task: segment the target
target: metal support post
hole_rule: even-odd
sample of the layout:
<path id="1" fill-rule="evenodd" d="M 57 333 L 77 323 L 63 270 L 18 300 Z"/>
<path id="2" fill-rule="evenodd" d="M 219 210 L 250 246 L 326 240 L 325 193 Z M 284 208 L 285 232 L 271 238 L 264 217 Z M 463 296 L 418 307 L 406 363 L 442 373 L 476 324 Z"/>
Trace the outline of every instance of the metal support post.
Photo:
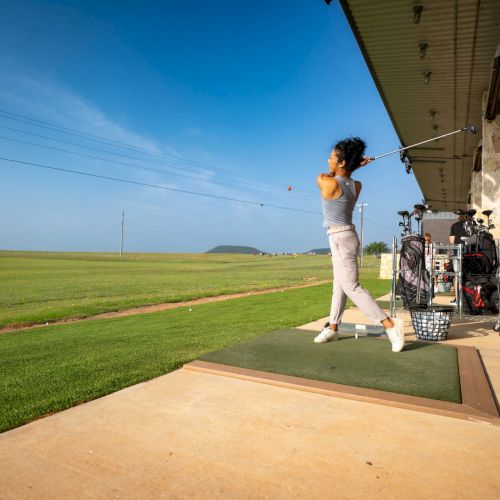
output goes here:
<path id="1" fill-rule="evenodd" d="M 392 280 L 391 283 L 390 306 L 390 313 L 391 317 L 395 317 L 396 309 L 396 287 L 397 265 L 397 240 L 395 236 L 393 236 L 392 247 L 392 272 L 391 276 Z"/>
<path id="2" fill-rule="evenodd" d="M 428 307 L 432 307 L 432 301 L 434 294 L 434 244 L 431 242 L 429 245 L 429 249 L 431 257 L 431 269 L 429 273 L 429 278 L 430 282 L 429 284 L 429 288 Z"/>
<path id="3" fill-rule="evenodd" d="M 463 296 L 462 277 L 462 273 L 463 251 L 463 247 L 460 243 L 458 246 L 458 258 L 457 262 L 458 272 L 458 280 L 457 287 L 458 294 L 457 301 L 459 317 L 462 318 L 463 308 Z"/>
<path id="4" fill-rule="evenodd" d="M 362 203 L 355 206 L 360 207 L 360 268 L 364 267 L 363 266 L 364 247 L 363 249 L 364 242 L 363 240 L 364 230 L 364 207 L 368 205 L 367 203 Z"/>

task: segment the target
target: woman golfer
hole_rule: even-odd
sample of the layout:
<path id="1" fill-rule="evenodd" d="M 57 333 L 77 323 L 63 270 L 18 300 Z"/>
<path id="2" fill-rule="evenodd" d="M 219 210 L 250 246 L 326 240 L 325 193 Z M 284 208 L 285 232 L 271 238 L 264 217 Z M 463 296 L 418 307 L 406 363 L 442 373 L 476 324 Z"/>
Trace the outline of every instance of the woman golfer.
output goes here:
<path id="1" fill-rule="evenodd" d="M 373 322 L 381 322 L 385 328 L 392 345 L 392 352 L 400 352 L 404 346 L 404 324 L 400 318 L 390 318 L 378 305 L 366 289 L 361 287 L 358 281 L 359 274 L 357 260 L 360 243 L 352 221 L 353 212 L 362 187 L 360 182 L 351 179 L 351 175 L 356 169 L 369 163 L 372 159 L 364 156 L 366 145 L 359 137 L 343 139 L 335 145 L 328 160 L 329 166 L 329 173 L 320 174 L 316 180 L 321 193 L 323 207 L 324 221 L 323 225 L 328 228 L 327 232 L 331 249 L 334 277 L 333 292 L 330 315 L 330 321 L 315 338 L 313 342 L 322 343 L 338 339 L 338 326 L 341 322 L 348 296 Z"/>

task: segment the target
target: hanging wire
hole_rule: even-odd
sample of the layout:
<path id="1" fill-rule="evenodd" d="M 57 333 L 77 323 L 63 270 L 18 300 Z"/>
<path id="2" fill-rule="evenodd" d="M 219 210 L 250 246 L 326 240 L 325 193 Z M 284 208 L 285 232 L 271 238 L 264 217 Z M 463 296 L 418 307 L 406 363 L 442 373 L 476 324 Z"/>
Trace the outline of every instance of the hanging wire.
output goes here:
<path id="1" fill-rule="evenodd" d="M 46 149 L 75 155 L 86 158 L 93 159 L 137 169 L 155 172 L 180 177 L 186 178 L 198 181 L 208 181 L 214 184 L 232 187 L 238 187 L 242 183 L 233 184 L 222 182 L 218 180 L 209 179 L 205 179 L 191 175 L 176 173 L 161 169 L 151 167 L 147 167 L 102 157 L 90 155 L 84 153 L 46 145 L 0 135 L 0 139 L 7 140 L 23 144 L 39 147 Z M 256 187 L 249 184 L 245 188 L 257 191 L 263 191 L 276 194 L 276 190 L 271 190 L 267 188 Z M 299 198 L 307 201 L 311 201 L 311 198 L 305 197 L 299 194 L 293 198 Z M 286 193 L 282 192 L 281 195 L 286 196 Z"/>
<path id="2" fill-rule="evenodd" d="M 3 157 L 0 156 L 0 160 L 22 165 L 30 166 L 74 174 L 96 178 L 142 186 L 160 189 L 170 191 L 212 198 L 264 207 L 274 208 L 297 212 L 313 214 L 317 215 L 321 212 L 316 212 L 271 204 L 233 198 L 205 193 L 203 193 L 164 186 L 136 181 L 107 176 L 57 167 L 31 162 L 24 161 Z"/>
<path id="3" fill-rule="evenodd" d="M 0 125 L 0 128 L 14 132 L 18 132 L 23 134 L 73 146 L 116 156 L 155 165 L 164 166 L 168 168 L 183 172 L 191 172 L 188 169 L 180 167 L 176 165 L 168 164 L 163 161 L 155 161 L 148 159 L 134 157 L 121 153 L 107 150 L 73 142 L 27 131 L 10 127 L 4 125 Z M 242 181 L 231 179 L 227 179 L 243 185 L 256 185 L 263 184 L 266 188 L 271 189 L 269 183 L 262 183 L 259 181 L 246 180 Z M 302 195 L 303 199 L 311 200 L 310 199 Z M 280 189 L 284 192 L 284 188 L 280 185 Z M 38 145 L 41 147 L 46 147 L 42 145 Z M 277 190 L 273 189 L 274 193 Z"/>
<path id="4" fill-rule="evenodd" d="M 176 156 L 158 152 L 153 150 L 132 145 L 100 136 L 79 131 L 42 120 L 15 113 L 10 112 L 0 109 L 0 116 L 4 118 L 17 121 L 25 124 L 32 125 L 64 134 L 98 142 L 110 146 L 129 150 L 137 153 L 146 154 L 158 158 L 163 158 L 180 163 L 184 163 L 187 166 L 205 170 L 220 172 L 226 175 L 247 179 L 283 188 L 283 186 L 273 181 L 227 169 L 225 169 L 204 163 Z M 293 189 L 308 192 L 312 192 L 309 190 L 298 187 Z M 44 136 L 38 136 L 54 140 L 58 140 L 53 138 Z M 28 133 L 21 130 L 16 130 L 22 133 Z M 75 144 L 82 147 L 86 146 Z M 61 139 L 60 142 L 65 142 Z M 67 143 L 75 145 L 74 143 Z"/>

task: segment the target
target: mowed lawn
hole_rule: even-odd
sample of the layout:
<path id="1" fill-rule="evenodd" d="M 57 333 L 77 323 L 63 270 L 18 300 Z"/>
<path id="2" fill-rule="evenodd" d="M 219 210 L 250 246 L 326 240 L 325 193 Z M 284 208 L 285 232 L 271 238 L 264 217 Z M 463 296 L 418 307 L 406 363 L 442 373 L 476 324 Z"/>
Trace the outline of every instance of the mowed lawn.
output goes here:
<path id="1" fill-rule="evenodd" d="M 331 284 L 234 299 L 227 301 L 180 308 L 156 313 L 109 319 L 90 320 L 0 334 L 0 432 L 13 428 L 48 413 L 59 411 L 79 403 L 97 398 L 134 384 L 165 374 L 206 353 L 229 346 L 279 328 L 298 326 L 327 315 L 330 307 Z M 362 277 L 362 283 L 375 297 L 389 292 L 390 281 Z M 373 269 L 365 274 L 373 274 Z"/>
<path id="2" fill-rule="evenodd" d="M 331 278 L 331 265 L 329 256 L 269 256 L 225 254 L 126 254 L 122 260 L 115 254 L 91 253 L 10 252 L 0 251 L 0 327 L 11 325 L 27 325 L 71 318 L 83 318 L 105 312 L 116 311 L 138 306 L 181 301 L 224 294 L 316 282 Z M 369 278 L 378 276 L 379 259 L 367 258 L 363 276 Z"/>

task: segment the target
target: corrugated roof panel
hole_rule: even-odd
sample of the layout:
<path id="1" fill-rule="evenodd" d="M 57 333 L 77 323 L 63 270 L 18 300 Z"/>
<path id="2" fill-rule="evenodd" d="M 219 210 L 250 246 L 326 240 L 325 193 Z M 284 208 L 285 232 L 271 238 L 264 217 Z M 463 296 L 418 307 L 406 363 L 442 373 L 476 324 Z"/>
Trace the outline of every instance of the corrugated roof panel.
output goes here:
<path id="1" fill-rule="evenodd" d="M 500 36 L 500 1 L 488 0 L 437 0 L 420 2 L 424 7 L 419 25 L 413 22 L 413 2 L 406 0 L 340 0 L 401 141 L 408 145 L 433 136 L 433 124 L 438 126 L 437 135 L 461 128 L 471 122 L 480 132 L 482 125 L 482 97 L 488 86 L 491 62 Z M 411 150 L 411 156 L 415 158 L 414 173 L 425 197 L 432 200 L 436 209 L 450 210 L 466 204 L 470 185 L 473 151 L 480 137 L 462 133 L 439 141 L 435 149 Z M 419 45 L 422 41 L 428 44 L 424 59 L 419 56 Z M 432 71 L 429 84 L 424 83 L 423 71 Z M 436 110 L 434 122 L 430 121 L 429 110 Z"/>

